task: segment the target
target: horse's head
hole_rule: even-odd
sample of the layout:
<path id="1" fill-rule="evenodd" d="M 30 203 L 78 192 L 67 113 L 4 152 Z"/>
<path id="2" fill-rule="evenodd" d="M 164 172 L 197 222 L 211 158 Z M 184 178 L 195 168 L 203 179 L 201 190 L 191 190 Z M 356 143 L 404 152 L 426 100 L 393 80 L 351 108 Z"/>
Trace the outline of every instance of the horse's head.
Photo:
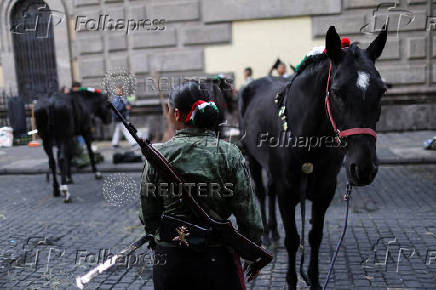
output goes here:
<path id="1" fill-rule="evenodd" d="M 233 91 L 234 93 L 233 83 L 232 79 L 220 75 L 220 76 L 214 79 L 213 81 L 220 89 L 223 96 L 227 103 L 228 104 L 232 102 L 233 98 Z"/>
<path id="2" fill-rule="evenodd" d="M 333 25 L 328 31 L 326 37 L 326 52 L 331 61 L 330 88 L 329 99 L 331 114 L 338 130 L 357 129 L 348 132 L 346 158 L 345 164 L 349 181 L 354 185 L 366 185 L 371 183 L 375 177 L 378 169 L 376 150 L 376 139 L 375 135 L 376 125 L 380 115 L 380 100 L 386 91 L 386 87 L 375 67 L 375 60 L 382 54 L 387 38 L 387 30 L 383 29 L 367 49 L 360 49 L 354 42 L 349 48 L 341 49 L 341 41 Z"/>
<path id="3" fill-rule="evenodd" d="M 95 114 L 98 117 L 102 120 L 104 124 L 108 124 L 112 122 L 112 112 L 109 106 L 108 107 L 107 96 L 108 95 L 100 93 L 96 93 L 96 97 Z"/>
<path id="4" fill-rule="evenodd" d="M 100 118 L 104 124 L 109 124 L 112 120 L 111 110 L 107 103 L 107 96 L 99 92 L 92 92 L 84 90 L 79 91 L 71 92 L 72 97 L 80 97 L 86 105 L 86 107 L 92 115 Z"/>

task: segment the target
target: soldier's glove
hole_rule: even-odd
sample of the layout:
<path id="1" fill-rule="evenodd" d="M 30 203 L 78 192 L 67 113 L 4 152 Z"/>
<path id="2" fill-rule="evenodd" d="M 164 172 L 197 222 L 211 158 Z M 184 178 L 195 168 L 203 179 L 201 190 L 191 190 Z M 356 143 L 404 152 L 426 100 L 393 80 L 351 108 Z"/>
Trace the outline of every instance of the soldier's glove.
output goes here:
<path id="1" fill-rule="evenodd" d="M 148 243 L 148 248 L 152 250 L 154 250 L 156 246 L 156 243 L 153 235 L 149 234 L 146 235 Z"/>
<path id="2" fill-rule="evenodd" d="M 260 271 L 261 270 L 254 267 L 252 266 L 256 264 L 252 262 L 247 260 L 244 260 L 244 262 L 243 271 L 246 272 L 247 282 L 251 282 L 253 280 L 259 275 Z"/>

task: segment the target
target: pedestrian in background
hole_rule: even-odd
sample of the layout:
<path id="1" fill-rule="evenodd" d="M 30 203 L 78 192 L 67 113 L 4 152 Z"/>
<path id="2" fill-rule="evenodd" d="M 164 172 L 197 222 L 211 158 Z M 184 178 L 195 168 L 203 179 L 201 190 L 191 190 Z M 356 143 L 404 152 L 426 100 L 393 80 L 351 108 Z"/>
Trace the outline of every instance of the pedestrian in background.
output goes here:
<path id="1" fill-rule="evenodd" d="M 133 148 L 137 145 L 135 141 L 128 131 L 126 127 L 122 124 L 122 120 L 114 113 L 112 113 L 112 116 L 114 124 L 114 130 L 112 138 L 112 144 L 113 148 L 119 148 L 120 130 L 126 139 Z M 131 108 L 130 103 L 124 95 L 123 88 L 120 86 L 115 88 L 116 94 L 113 99 L 112 102 L 114 106 L 121 114 L 125 119 L 129 119 L 129 112 Z"/>
<path id="2" fill-rule="evenodd" d="M 287 74 L 287 69 L 285 64 L 279 59 L 277 59 L 277 60 L 270 70 L 268 74 L 268 76 L 272 76 L 272 74 L 274 70 L 276 71 L 278 76 L 281 77 L 285 77 L 285 78 L 290 76 L 288 72 Z"/>
<path id="3" fill-rule="evenodd" d="M 253 80 L 252 73 L 252 68 L 250 67 L 246 67 L 244 70 L 244 84 L 243 84 L 244 86 L 251 82 Z"/>

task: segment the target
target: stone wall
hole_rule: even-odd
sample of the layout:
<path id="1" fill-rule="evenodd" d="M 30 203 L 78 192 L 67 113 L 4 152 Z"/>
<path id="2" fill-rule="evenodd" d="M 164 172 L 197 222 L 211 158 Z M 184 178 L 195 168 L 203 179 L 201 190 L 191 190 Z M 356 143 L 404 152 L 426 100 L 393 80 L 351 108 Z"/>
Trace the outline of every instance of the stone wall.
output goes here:
<path id="1" fill-rule="evenodd" d="M 251 21 L 265 19 L 295 19 L 308 16 L 311 23 L 311 37 L 314 42 L 322 42 L 329 25 L 335 25 L 339 34 L 360 42 L 362 47 L 368 45 L 375 37 L 375 30 L 379 29 L 389 15 L 389 36 L 387 45 L 377 65 L 382 77 L 393 85 L 383 102 L 383 114 L 379 130 L 398 130 L 436 128 L 434 120 L 434 109 L 436 78 L 436 28 L 430 26 L 436 13 L 436 0 L 398 0 L 395 7 L 383 3 L 396 1 L 364 0 L 220 0 L 62 0 L 63 8 L 69 19 L 70 39 L 56 42 L 56 47 L 64 52 L 71 47 L 71 75 L 86 86 L 99 87 L 106 71 L 124 68 L 136 74 L 137 80 L 137 100 L 156 99 L 158 91 L 151 80 L 157 71 L 170 85 L 188 77 L 195 77 L 222 72 L 240 74 L 240 70 L 230 66 L 222 71 L 208 71 L 205 62 L 205 49 L 229 46 L 233 41 L 233 30 L 235 23 L 245 23 L 249 25 Z M 75 27 L 79 18 L 96 19 L 106 14 L 115 19 L 165 19 L 165 29 L 160 31 L 110 31 L 106 30 L 88 31 L 82 27 Z M 7 0 L 0 4 L 1 23 L 0 28 L 0 62 L 3 72 L 5 88 L 15 87 L 15 72 L 12 47 L 7 24 L 8 14 L 17 0 Z M 308 35 L 287 35 L 285 30 L 270 31 L 283 36 L 283 41 L 298 41 Z M 256 38 L 256 30 L 253 24 L 253 46 L 262 39 Z M 65 61 L 63 61 L 61 70 L 65 71 Z M 169 91 L 169 85 L 164 93 Z"/>

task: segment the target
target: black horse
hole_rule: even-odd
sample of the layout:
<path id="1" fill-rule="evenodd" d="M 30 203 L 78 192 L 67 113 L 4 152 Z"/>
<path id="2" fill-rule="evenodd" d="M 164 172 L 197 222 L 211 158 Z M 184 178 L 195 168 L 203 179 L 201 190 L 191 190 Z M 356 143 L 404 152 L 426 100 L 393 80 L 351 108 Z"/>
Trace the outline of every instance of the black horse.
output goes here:
<path id="1" fill-rule="evenodd" d="M 262 244 L 268 246 L 272 243 L 269 235 L 271 231 L 271 235 L 272 241 L 278 241 L 280 237 L 279 234 L 276 213 L 276 194 L 272 186 L 272 178 L 269 171 L 267 171 L 267 191 L 265 191 L 262 175 L 262 167 L 260 163 L 255 160 L 254 156 L 247 152 L 245 142 L 244 140 L 246 136 L 244 131 L 249 130 L 249 126 L 244 126 L 244 122 L 249 121 L 245 116 L 245 111 L 249 106 L 250 102 L 255 99 L 254 95 L 265 96 L 270 96 L 272 91 L 277 92 L 285 86 L 289 82 L 289 78 L 279 77 L 274 77 L 270 76 L 256 80 L 243 87 L 239 92 L 238 97 L 238 111 L 239 123 L 241 131 L 241 148 L 249 162 L 250 170 L 254 184 L 255 193 L 259 201 L 262 220 L 264 227 L 264 233 L 262 239 Z M 258 114 L 262 116 L 265 112 L 263 107 L 256 108 L 252 108 L 249 110 L 256 110 Z M 268 197 L 268 216 L 267 218 L 266 203 L 266 197 Z"/>
<path id="2" fill-rule="evenodd" d="M 96 116 L 102 119 L 103 123 L 107 124 L 111 122 L 111 113 L 106 101 L 106 96 L 102 94 L 85 91 L 76 91 L 68 94 L 55 93 L 48 98 L 41 100 L 35 107 L 35 117 L 38 134 L 43 141 L 43 148 L 49 158 L 49 166 L 53 175 L 53 196 L 60 196 L 61 191 L 65 198 L 65 202 L 71 201 L 67 184 L 72 184 L 71 168 L 71 164 L 73 140 L 74 136 L 82 135 L 85 140 L 91 163 L 92 170 L 96 179 L 102 178 L 101 173 L 97 171 L 95 164 L 94 154 L 91 148 L 92 136 L 92 118 Z M 61 176 L 61 186 L 59 186 L 56 175 L 56 164 L 53 151 L 55 145 L 58 149 L 57 158 Z"/>
<path id="3" fill-rule="evenodd" d="M 325 213 L 334 195 L 336 187 L 336 177 L 346 156 L 345 165 L 348 180 L 352 185 L 361 186 L 370 184 L 376 176 L 377 166 L 375 130 L 380 113 L 380 99 L 386 91 L 386 87 L 375 67 L 374 62 L 381 54 L 387 40 L 387 32 L 384 28 L 367 49 L 360 49 L 355 42 L 349 48 L 341 49 L 340 39 L 334 27 L 330 27 L 326 36 L 326 53 L 309 57 L 299 68 L 291 80 L 283 87 L 278 79 L 264 78 L 254 81 L 246 86 L 247 93 L 242 93 L 243 98 L 239 107 L 241 116 L 242 142 L 249 157 L 250 168 L 256 183 L 256 191 L 262 191 L 260 180 L 260 168 L 266 169 L 268 174 L 268 190 L 277 194 L 286 237 L 284 243 L 289 255 L 289 267 L 287 275 L 287 281 L 291 289 L 296 289 L 297 278 L 295 267 L 295 258 L 300 241 L 295 222 L 295 205 L 306 198 L 312 201 L 312 227 L 309 233 L 309 241 L 311 248 L 310 261 L 308 270 L 309 282 L 312 289 L 319 289 L 318 253 L 322 239 Z M 304 163 L 313 165 L 313 172 L 306 166 L 301 167 Z M 336 140 L 337 135 L 342 137 Z M 333 130 L 334 125 L 338 130 Z"/>

